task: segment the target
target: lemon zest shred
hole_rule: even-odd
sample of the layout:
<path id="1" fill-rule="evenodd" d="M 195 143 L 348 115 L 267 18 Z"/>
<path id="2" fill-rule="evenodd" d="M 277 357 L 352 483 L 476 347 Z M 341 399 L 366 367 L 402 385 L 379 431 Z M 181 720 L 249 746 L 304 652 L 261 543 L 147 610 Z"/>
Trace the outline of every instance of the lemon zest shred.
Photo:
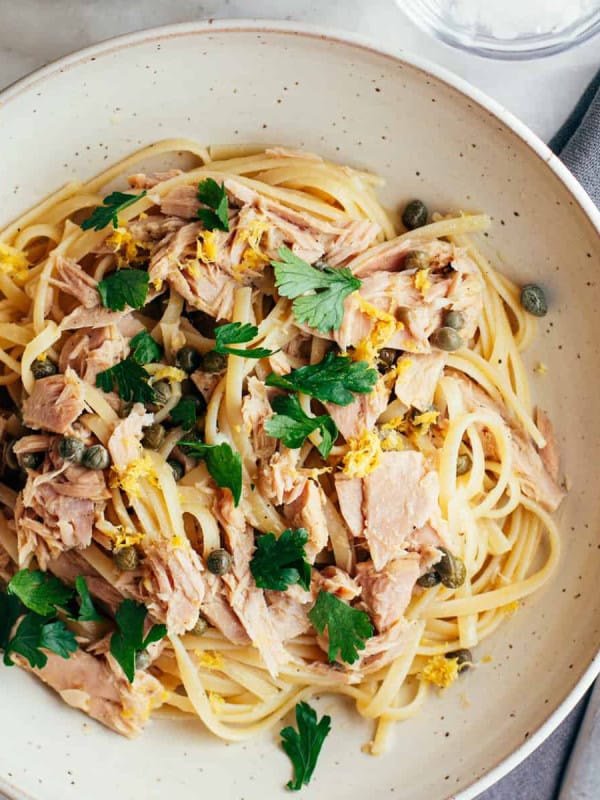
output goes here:
<path id="1" fill-rule="evenodd" d="M 15 280 L 18 284 L 23 284 L 28 279 L 28 270 L 30 263 L 27 258 L 26 254 L 22 251 L 9 245 L 0 242 L 0 272 Z"/>
<path id="2" fill-rule="evenodd" d="M 452 685 L 459 675 L 459 669 L 458 658 L 447 658 L 442 655 L 436 655 L 431 657 L 423 668 L 420 674 L 420 679 L 444 689 Z"/>
<path id="3" fill-rule="evenodd" d="M 425 297 L 432 284 L 431 280 L 429 278 L 429 274 L 430 270 L 427 268 L 417 270 L 414 276 L 414 284 L 416 289 L 421 292 L 422 296 Z"/>
<path id="4" fill-rule="evenodd" d="M 212 231 L 203 231 L 199 233 L 197 240 L 196 255 L 196 259 L 206 264 L 215 263 L 218 255 L 217 235 Z"/>
<path id="5" fill-rule="evenodd" d="M 224 665 L 224 661 L 222 655 L 218 651 L 202 650 L 196 650 L 194 652 L 198 659 L 198 665 L 206 669 L 213 670 L 220 670 Z"/>
<path id="6" fill-rule="evenodd" d="M 544 376 L 548 371 L 548 367 L 545 363 L 540 361 L 534 368 L 534 372 L 540 375 L 540 376 Z"/>
<path id="7" fill-rule="evenodd" d="M 160 366 L 159 368 L 152 372 L 150 382 L 152 384 L 162 380 L 166 380 L 171 383 L 181 382 L 187 378 L 187 374 L 182 370 L 178 368 L 170 366 Z"/>
<path id="8" fill-rule="evenodd" d="M 123 468 L 111 467 L 111 472 L 109 484 L 111 488 L 118 488 L 126 492 L 128 496 L 136 498 L 141 496 L 141 490 L 139 485 L 140 479 L 145 479 L 155 486 L 159 485 L 158 478 L 151 459 L 147 454 L 130 462 Z"/>
<path id="9" fill-rule="evenodd" d="M 394 316 L 374 305 L 359 294 L 357 296 L 359 309 L 375 322 L 370 333 L 357 344 L 352 355 L 353 359 L 365 361 L 372 363 L 377 359 L 378 353 L 390 340 L 396 332 L 404 327 Z"/>
<path id="10" fill-rule="evenodd" d="M 365 477 L 373 471 L 381 463 L 382 449 L 380 440 L 376 433 L 369 431 L 365 429 L 361 435 L 349 438 L 347 443 L 349 448 L 343 459 L 343 473 L 350 477 Z"/>

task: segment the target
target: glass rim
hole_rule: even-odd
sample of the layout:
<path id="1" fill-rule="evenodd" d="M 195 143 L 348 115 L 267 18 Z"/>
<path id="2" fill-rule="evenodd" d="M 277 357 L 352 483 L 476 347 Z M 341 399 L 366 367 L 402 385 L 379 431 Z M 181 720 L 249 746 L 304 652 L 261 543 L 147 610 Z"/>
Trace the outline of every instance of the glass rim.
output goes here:
<path id="1" fill-rule="evenodd" d="M 559 32 L 523 34 L 513 38 L 498 38 L 483 34 L 470 34 L 463 28 L 450 26 L 447 21 L 434 10 L 429 3 L 423 0 L 396 0 L 399 7 L 411 21 L 424 31 L 433 35 L 445 44 L 482 57 L 506 60 L 523 60 L 548 56 L 563 52 L 590 39 L 600 32 L 600 8 L 596 10 Z"/>

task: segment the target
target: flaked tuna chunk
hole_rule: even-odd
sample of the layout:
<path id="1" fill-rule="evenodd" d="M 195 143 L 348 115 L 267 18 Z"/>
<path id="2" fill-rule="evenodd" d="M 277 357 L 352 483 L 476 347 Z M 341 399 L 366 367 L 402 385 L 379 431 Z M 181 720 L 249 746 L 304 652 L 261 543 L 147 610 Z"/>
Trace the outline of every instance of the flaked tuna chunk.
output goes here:
<path id="1" fill-rule="evenodd" d="M 305 552 L 306 560 L 310 563 L 314 563 L 316 557 L 327 545 L 329 536 L 325 514 L 325 503 L 323 491 L 319 485 L 313 480 L 307 480 L 301 493 L 294 501 L 285 506 L 284 512 L 292 527 L 299 528 L 305 528 L 308 532 L 308 540 L 305 546 Z"/>
<path id="2" fill-rule="evenodd" d="M 136 403 L 127 417 L 116 425 L 107 443 L 113 466 L 118 469 L 125 469 L 130 462 L 140 458 L 142 451 L 141 441 L 143 434 L 143 428 L 152 424 L 154 418 L 153 414 L 147 413 L 142 403 Z"/>
<path id="3" fill-rule="evenodd" d="M 8 583 L 16 572 L 17 571 L 17 567 L 10 555 L 4 548 L 0 542 L 0 581 Z M 7 522 L 2 514 L 5 525 Z"/>
<path id="4" fill-rule="evenodd" d="M 383 380 L 379 380 L 372 391 L 367 394 L 358 394 L 352 403 L 346 406 L 342 406 L 332 403 L 325 403 L 328 413 L 334 420 L 341 434 L 347 439 L 360 436 L 364 430 L 370 431 L 379 417 L 387 407 L 390 391 Z"/>
<path id="5" fill-rule="evenodd" d="M 376 239 L 380 232 L 379 225 L 363 220 L 354 220 L 348 219 L 342 222 L 330 222 L 308 212 L 293 209 L 280 202 L 259 193 L 234 179 L 226 179 L 225 185 L 230 201 L 245 210 L 252 207 L 260 212 L 262 218 L 269 225 L 262 244 L 265 254 L 270 258 L 278 258 L 278 248 L 284 245 L 290 248 L 295 254 L 312 264 L 322 257 L 332 266 L 338 266 L 357 253 L 367 249 Z"/>
<path id="6" fill-rule="evenodd" d="M 154 244 L 158 242 L 167 235 L 175 232 L 185 224 L 183 219 L 176 217 L 166 217 L 160 214 L 154 214 L 146 217 L 133 219 L 127 225 L 127 229 L 134 241 L 143 244 Z"/>
<path id="7" fill-rule="evenodd" d="M 293 584 L 285 591 L 265 591 L 270 618 L 281 640 L 285 642 L 308 631 L 311 625 L 307 615 L 314 602 L 314 598 L 311 592 L 303 589 L 297 584 Z"/>
<path id="8" fill-rule="evenodd" d="M 429 354 L 411 354 L 403 358 L 404 364 L 396 380 L 395 387 L 395 395 L 406 407 L 413 407 L 421 411 L 425 411 L 432 406 L 437 385 L 443 374 L 444 368 L 447 362 L 447 354 L 440 351 L 436 351 Z"/>
<path id="9" fill-rule="evenodd" d="M 129 349 L 127 342 L 116 325 L 110 325 L 102 327 L 77 330 L 67 339 L 62 347 L 59 359 L 59 370 L 64 371 L 70 367 L 85 381 L 94 385 L 98 373 L 109 369 L 126 357 Z"/>
<path id="10" fill-rule="evenodd" d="M 205 585 L 205 593 L 200 608 L 201 613 L 211 625 L 219 630 L 227 639 L 235 644 L 244 645 L 250 644 L 250 639 L 243 626 L 227 601 L 225 587 L 221 578 L 207 571 L 204 575 Z"/>
<path id="11" fill-rule="evenodd" d="M 232 568 L 223 578 L 227 598 L 231 607 L 254 645 L 258 649 L 265 664 L 272 676 L 276 676 L 280 666 L 288 661 L 289 657 L 270 616 L 263 591 L 257 587 L 251 574 L 249 565 L 254 549 L 253 529 L 246 525 L 244 516 L 240 509 L 234 506 L 231 494 L 228 490 L 222 490 L 216 500 L 214 507 L 214 512 L 225 532 L 226 541 L 233 560 Z"/>
<path id="12" fill-rule="evenodd" d="M 86 580 L 89 589 L 95 600 L 100 602 L 114 614 L 122 601 L 122 595 L 91 566 L 80 553 L 75 550 L 61 553 L 57 558 L 52 559 L 48 562 L 47 569 L 68 585 L 74 586 L 78 576 L 83 576 Z"/>
<path id="13" fill-rule="evenodd" d="M 253 453 L 257 460 L 267 461 L 274 454 L 277 441 L 265 432 L 265 422 L 273 413 L 269 400 L 269 388 L 255 377 L 250 377 L 247 384 L 248 392 L 244 397 L 242 403 L 242 418 L 247 433 L 251 438 L 253 449 Z"/>
<path id="14" fill-rule="evenodd" d="M 505 427 L 509 434 L 512 444 L 513 470 L 519 476 L 523 492 L 529 497 L 537 501 L 548 511 L 556 510 L 564 497 L 564 492 L 545 466 L 545 461 L 551 464 L 552 469 L 558 469 L 556 449 L 548 462 L 548 454 L 543 458 L 533 442 L 521 425 L 509 416 L 507 409 L 499 405 L 493 400 L 474 382 L 465 376 L 455 373 L 454 378 L 460 390 L 466 410 L 471 411 L 484 410 L 492 412 Z M 498 458 L 497 446 L 493 436 L 484 428 L 482 432 L 482 440 L 486 457 Z M 551 453 L 553 446 L 551 437 L 550 441 Z"/>
<path id="15" fill-rule="evenodd" d="M 71 313 L 64 317 L 60 324 L 60 328 L 64 331 L 85 328 L 99 328 L 111 325 L 118 325 L 123 318 L 127 316 L 130 312 L 126 310 L 122 311 L 113 311 L 107 308 L 98 306 L 93 308 L 86 308 L 82 306 L 77 306 Z"/>
<path id="16" fill-rule="evenodd" d="M 93 308 L 100 305 L 100 297 L 97 288 L 97 282 L 92 276 L 87 273 L 73 260 L 61 257 L 57 257 L 55 271 L 55 276 L 52 281 L 53 285 L 62 291 L 76 298 L 83 307 L 88 308 Z"/>
<path id="17" fill-rule="evenodd" d="M 37 557 L 40 567 L 45 570 L 50 559 L 58 557 L 62 552 L 72 549 L 85 549 L 91 542 L 95 516 L 110 495 L 105 485 L 103 471 L 89 470 L 76 466 L 65 466 L 57 470 L 50 470 L 48 460 L 43 467 L 48 471 L 39 474 L 29 470 L 24 490 L 18 494 L 15 512 L 15 521 L 18 538 L 19 564 L 22 568 L 29 564 L 33 556 Z"/>
<path id="18" fill-rule="evenodd" d="M 166 624 L 169 631 L 180 634 L 190 629 L 196 624 L 204 596 L 203 568 L 199 557 L 187 541 L 181 544 L 175 544 L 168 538 L 150 541 L 146 538 L 142 545 L 144 556 L 141 566 L 142 576 L 139 586 L 140 593 L 143 601 L 154 618 Z"/>
<path id="19" fill-rule="evenodd" d="M 174 216 L 186 219 L 192 219 L 197 217 L 197 212 L 201 206 L 197 196 L 197 186 L 181 185 L 175 187 L 161 198 L 160 207 L 162 213 L 169 216 Z"/>
<path id="20" fill-rule="evenodd" d="M 362 590 L 358 582 L 353 578 L 344 570 L 336 566 L 325 566 L 322 570 L 313 570 L 313 585 L 317 594 L 320 589 L 336 596 L 340 599 L 348 603 L 360 595 Z"/>
<path id="21" fill-rule="evenodd" d="M 110 654 L 95 656 L 79 648 L 67 660 L 51 652 L 46 652 L 48 662 L 42 669 L 32 669 L 22 656 L 14 657 L 20 666 L 31 672 L 59 694 L 64 702 L 73 707 L 81 710 L 114 731 L 130 738 L 140 734 L 152 711 L 161 705 L 165 698 L 165 692 L 160 682 L 144 670 L 137 670 L 134 682 L 130 684 Z"/>
<path id="22" fill-rule="evenodd" d="M 82 385 L 76 373 L 68 368 L 64 374 L 58 374 L 45 378 L 38 379 L 35 383 L 32 394 L 24 401 L 22 410 L 24 424 L 34 429 L 41 429 L 63 434 L 67 432 L 84 410 L 84 399 Z"/>
<path id="23" fill-rule="evenodd" d="M 357 277 L 364 278 L 381 271 L 392 272 L 404 270 L 404 263 L 407 253 L 413 250 L 418 250 L 426 253 L 430 261 L 432 267 L 439 268 L 445 266 L 451 262 L 454 256 L 454 248 L 451 244 L 437 239 L 426 241 L 419 234 L 418 230 L 415 230 L 412 236 L 405 238 L 399 237 L 377 245 L 366 252 L 358 255 L 347 265 Z"/>
<path id="24" fill-rule="evenodd" d="M 558 482 L 560 469 L 560 457 L 554 429 L 549 417 L 543 409 L 537 408 L 535 419 L 536 425 L 546 442 L 545 446 L 539 450 L 543 465 L 550 476 L 555 482 Z"/>
<path id="25" fill-rule="evenodd" d="M 261 464 L 259 468 L 259 482 L 261 490 L 267 498 L 271 500 L 277 505 L 292 503 L 301 495 L 308 479 L 307 471 L 298 468 L 299 451 L 282 446 L 280 451 L 274 452 L 266 464 Z M 270 447 L 270 441 L 266 439 L 266 445 Z"/>
<path id="26" fill-rule="evenodd" d="M 383 452 L 379 466 L 364 478 L 349 479 L 340 474 L 335 476 L 336 486 L 341 512 L 354 535 L 366 538 L 375 568 L 381 571 L 389 561 L 400 556 L 406 548 L 418 550 L 423 543 L 418 536 L 425 525 L 441 535 L 438 544 L 443 543 L 444 526 L 438 504 L 439 486 L 437 473 L 428 467 L 422 454 L 416 451 Z"/>
<path id="27" fill-rule="evenodd" d="M 128 176 L 128 182 L 130 187 L 138 191 L 152 189 L 160 183 L 183 174 L 181 169 L 172 169 L 165 171 L 159 171 L 150 176 L 143 173 L 136 173 Z"/>
<path id="28" fill-rule="evenodd" d="M 203 230 L 201 223 L 190 223 L 164 239 L 162 245 L 154 254 L 151 259 L 148 272 L 151 281 L 157 283 L 165 280 L 193 307 L 205 312 L 214 318 L 230 320 L 233 312 L 234 293 L 240 284 L 217 264 L 210 263 L 206 264 L 196 259 L 196 252 L 198 236 Z M 216 249 L 223 253 L 223 246 Z"/>
<path id="29" fill-rule="evenodd" d="M 56 439 L 52 436 L 47 434 L 33 434 L 19 438 L 13 445 L 13 451 L 17 456 L 30 453 L 47 452 L 50 448 Z"/>
<path id="30" fill-rule="evenodd" d="M 371 617 L 378 631 L 383 632 L 400 619 L 409 603 L 415 583 L 420 574 L 419 555 L 415 553 L 390 560 L 381 571 L 377 571 L 371 561 L 359 563 L 356 569 L 356 579 L 362 588 L 362 597 L 368 608 Z"/>

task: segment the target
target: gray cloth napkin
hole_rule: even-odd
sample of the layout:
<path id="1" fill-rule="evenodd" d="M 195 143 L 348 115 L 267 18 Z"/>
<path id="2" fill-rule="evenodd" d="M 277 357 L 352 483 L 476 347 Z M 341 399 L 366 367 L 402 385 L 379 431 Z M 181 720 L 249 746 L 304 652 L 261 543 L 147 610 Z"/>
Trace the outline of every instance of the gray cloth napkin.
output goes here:
<path id="1" fill-rule="evenodd" d="M 527 759 L 503 779 L 479 796 L 477 800 L 556 800 L 580 726 L 584 737 L 590 738 L 593 731 L 600 738 L 600 726 L 588 724 L 588 720 L 582 725 L 589 697 L 589 692 L 556 731 Z M 596 205 L 600 208 L 600 71 L 586 91 L 571 114 L 549 144 L 586 190 Z M 573 788 L 581 784 L 576 775 L 577 765 L 574 760 L 561 794 L 561 800 L 577 800 L 585 798 L 600 798 L 600 785 L 596 786 L 593 794 L 582 794 Z M 577 741 L 578 760 L 583 761 L 586 742 Z"/>

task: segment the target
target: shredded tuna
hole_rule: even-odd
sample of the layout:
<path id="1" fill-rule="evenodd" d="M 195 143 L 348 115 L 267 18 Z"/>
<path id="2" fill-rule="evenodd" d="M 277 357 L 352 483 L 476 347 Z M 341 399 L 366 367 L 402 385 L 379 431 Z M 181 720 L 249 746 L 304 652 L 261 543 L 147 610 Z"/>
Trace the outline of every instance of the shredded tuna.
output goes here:
<path id="1" fill-rule="evenodd" d="M 36 380 L 32 394 L 24 401 L 22 409 L 24 424 L 35 429 L 41 429 L 63 434 L 70 430 L 72 425 L 84 410 L 84 401 L 83 392 L 80 380 L 74 370 L 68 369 L 64 374 L 59 374 Z"/>
<path id="2" fill-rule="evenodd" d="M 395 393 L 397 398 L 408 407 L 413 407 L 424 412 L 432 406 L 436 387 L 442 375 L 447 359 L 447 354 L 437 351 L 430 354 L 411 354 L 403 358 L 403 367 L 399 372 L 395 385 Z"/>
<path id="3" fill-rule="evenodd" d="M 383 570 L 377 571 L 371 561 L 359 563 L 356 569 L 358 582 L 362 588 L 362 597 L 368 608 L 376 628 L 381 632 L 385 631 L 393 624 L 400 620 L 410 600 L 415 583 L 420 574 L 419 565 L 419 556 L 415 554 L 408 554 L 401 557 L 393 559 L 387 563 Z"/>
<path id="4" fill-rule="evenodd" d="M 62 347 L 59 360 L 59 370 L 64 371 L 70 367 L 85 381 L 94 385 L 98 373 L 109 369 L 127 356 L 129 348 L 127 342 L 116 325 L 109 325 L 104 327 L 81 329 L 69 336 Z"/>
<path id="5" fill-rule="evenodd" d="M 72 707 L 79 709 L 116 732 L 131 738 L 141 733 L 152 711 L 164 703 L 165 693 L 160 682 L 144 670 L 137 670 L 134 683 L 130 684 L 111 655 L 96 656 L 79 649 L 66 660 L 51 652 L 46 653 L 48 660 L 43 669 L 32 669 L 23 657 L 17 656 L 19 665 L 32 672 L 60 695 L 62 700 Z"/>
<path id="6" fill-rule="evenodd" d="M 143 428 L 152 424 L 154 418 L 153 414 L 146 412 L 144 406 L 140 403 L 136 403 L 127 417 L 116 425 L 107 444 L 113 465 L 117 470 L 124 469 L 131 462 L 139 458 L 142 454 L 141 440 L 143 435 Z"/>
<path id="7" fill-rule="evenodd" d="M 345 439 L 356 438 L 365 430 L 370 431 L 379 417 L 387 407 L 390 391 L 383 380 L 379 380 L 374 389 L 370 393 L 356 395 L 355 400 L 346 407 L 331 403 L 325 403 L 326 409 L 335 422 L 340 432 Z"/>
<path id="8" fill-rule="evenodd" d="M 52 282 L 54 286 L 77 299 L 84 308 L 94 308 L 100 304 L 100 299 L 97 288 L 97 281 L 83 270 L 77 263 L 70 259 L 59 257 L 56 260 L 55 273 L 55 277 Z"/>
<path id="9" fill-rule="evenodd" d="M 323 490 L 315 481 L 307 480 L 302 491 L 298 498 L 288 504 L 285 509 L 286 517 L 295 528 L 304 527 L 308 532 L 308 540 L 305 546 L 306 559 L 313 564 L 316 557 L 327 545 L 328 539 L 328 531 L 324 508 L 325 502 Z"/>

